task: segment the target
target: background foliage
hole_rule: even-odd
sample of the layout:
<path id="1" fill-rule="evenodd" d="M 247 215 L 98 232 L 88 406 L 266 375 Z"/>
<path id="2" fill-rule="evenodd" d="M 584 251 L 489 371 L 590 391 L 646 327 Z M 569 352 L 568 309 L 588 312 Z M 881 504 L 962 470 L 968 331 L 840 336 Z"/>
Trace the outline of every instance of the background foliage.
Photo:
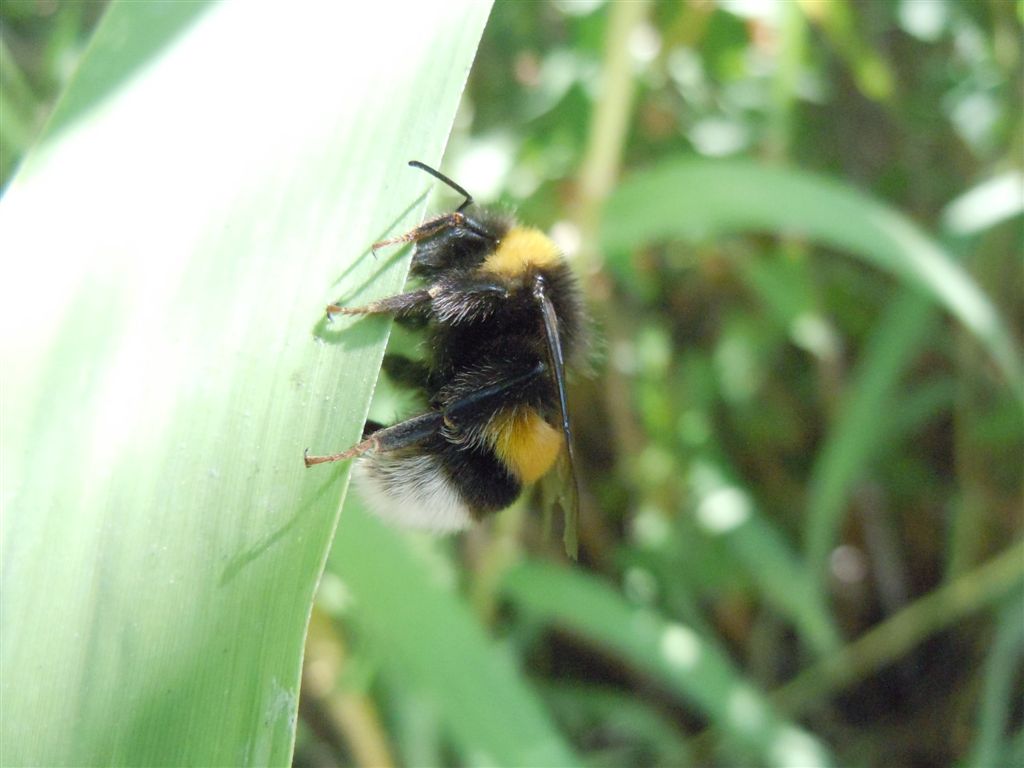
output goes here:
<path id="1" fill-rule="evenodd" d="M 805 765 L 1011 765 L 1024 763 L 1024 595 L 1022 387 L 1024 151 L 1021 2 L 758 2 L 499 2 L 491 12 L 444 167 L 481 200 L 514 206 L 523 219 L 550 230 L 580 269 L 597 326 L 593 376 L 576 379 L 571 396 L 585 488 L 580 563 L 565 563 L 558 536 L 544 536 L 538 511 L 526 503 L 463 537 L 439 541 L 397 534 L 346 502 L 310 629 L 295 762 L 303 765 L 380 764 Z M 4 72 L 3 166 L 5 175 L 83 36 L 91 13 L 71 3 L 46 19 L 12 2 L 4 5 Z M 415 404 L 381 382 L 371 413 L 385 422 L 409 413 Z"/>

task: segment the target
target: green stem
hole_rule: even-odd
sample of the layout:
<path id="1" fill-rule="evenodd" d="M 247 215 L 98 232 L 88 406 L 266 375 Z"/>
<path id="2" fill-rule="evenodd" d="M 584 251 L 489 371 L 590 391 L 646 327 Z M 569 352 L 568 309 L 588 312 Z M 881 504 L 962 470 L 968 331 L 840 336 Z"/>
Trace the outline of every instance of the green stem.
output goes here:
<path id="1" fill-rule="evenodd" d="M 596 102 L 579 176 L 579 201 L 576 218 L 581 231 L 582 245 L 579 259 L 581 271 L 585 274 L 595 271 L 599 265 L 597 245 L 600 212 L 618 178 L 627 131 L 632 113 L 636 85 L 629 49 L 630 36 L 647 20 L 650 3 L 646 0 L 614 3 L 610 6 L 599 98 Z"/>
<path id="2" fill-rule="evenodd" d="M 638 28 L 648 19 L 650 0 L 638 0 L 634 2 L 617 2 L 610 5 L 601 76 L 601 90 L 591 117 L 587 142 L 579 171 L 576 204 L 571 214 L 580 234 L 580 249 L 576 259 L 580 274 L 584 276 L 595 322 L 607 332 L 609 349 L 629 335 L 622 322 L 612 322 L 622 314 L 612 307 L 610 281 L 600 270 L 602 262 L 599 247 L 600 227 L 605 203 L 617 180 L 621 168 L 623 151 L 632 114 L 636 83 L 629 51 L 629 40 Z M 629 384 L 613 364 L 606 371 L 604 402 L 613 443 L 624 457 L 639 454 L 645 439 L 630 410 L 631 394 Z M 610 560 L 610 549 L 603 544 L 611 539 L 597 515 L 583 515 L 580 534 L 589 556 L 599 563 Z"/>

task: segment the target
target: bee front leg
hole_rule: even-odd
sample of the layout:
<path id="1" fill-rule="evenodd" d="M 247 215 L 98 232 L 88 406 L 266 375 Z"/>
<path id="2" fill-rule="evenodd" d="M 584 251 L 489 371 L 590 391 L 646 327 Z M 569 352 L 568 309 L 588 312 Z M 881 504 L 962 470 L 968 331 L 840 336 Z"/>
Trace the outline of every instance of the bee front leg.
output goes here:
<path id="1" fill-rule="evenodd" d="M 401 235 L 376 242 L 370 247 L 375 254 L 378 249 L 391 245 L 403 243 L 416 242 L 429 238 L 447 229 L 464 226 L 466 219 L 465 215 L 458 211 L 453 213 L 443 214 L 428 220 L 412 230 Z"/>

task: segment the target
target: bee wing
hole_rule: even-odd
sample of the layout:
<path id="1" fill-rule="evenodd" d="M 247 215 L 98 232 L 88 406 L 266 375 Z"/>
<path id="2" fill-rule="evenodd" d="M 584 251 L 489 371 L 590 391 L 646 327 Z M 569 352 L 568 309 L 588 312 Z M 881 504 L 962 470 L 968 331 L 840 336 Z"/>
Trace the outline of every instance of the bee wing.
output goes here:
<path id="1" fill-rule="evenodd" d="M 554 468 L 539 480 L 532 490 L 531 504 L 542 512 L 542 535 L 544 540 L 550 540 L 555 516 L 560 514 L 563 519 L 563 538 L 566 554 L 576 560 L 578 554 L 577 539 L 579 508 L 579 503 L 577 487 L 573 480 L 567 453 L 563 450 Z"/>
<path id="2" fill-rule="evenodd" d="M 544 480 L 543 497 L 545 505 L 545 522 L 549 524 L 551 513 L 561 514 L 563 521 L 563 541 L 566 554 L 575 560 L 578 556 L 579 493 L 575 473 L 567 450 L 563 450 L 559 457 L 554 472 L 549 473 Z"/>
<path id="3" fill-rule="evenodd" d="M 564 362 L 560 339 L 558 317 L 546 290 L 546 284 L 542 276 L 538 276 L 534 282 L 533 293 L 539 304 L 544 322 L 548 356 L 548 367 L 553 385 L 557 391 L 564 442 L 564 447 L 558 463 L 558 473 L 561 487 L 567 490 L 567 501 L 560 504 L 564 517 L 564 543 L 567 554 L 576 560 L 578 552 L 578 542 L 577 538 L 579 511 L 578 498 L 579 494 L 571 427 L 568 410 L 565 381 Z"/>

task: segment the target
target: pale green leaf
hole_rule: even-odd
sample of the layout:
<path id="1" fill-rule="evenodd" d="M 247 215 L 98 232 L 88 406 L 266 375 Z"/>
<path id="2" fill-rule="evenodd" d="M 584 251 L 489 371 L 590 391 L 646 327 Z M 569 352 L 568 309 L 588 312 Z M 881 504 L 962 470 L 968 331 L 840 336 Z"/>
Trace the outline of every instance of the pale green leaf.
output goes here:
<path id="1" fill-rule="evenodd" d="M 302 451 L 342 449 L 358 436 L 388 332 L 386 321 L 324 327 L 325 303 L 393 293 L 404 281 L 405 257 L 370 258 L 368 244 L 416 224 L 432 180 L 405 167 L 406 160 L 439 161 L 490 4 L 456 0 L 442 6 L 334 3 L 309 4 L 120 2 L 111 6 L 41 142 L 31 153 L 0 204 L 4 265 L 0 302 L 3 443 L 2 764 L 286 764 L 291 758 L 304 631 L 348 476 L 343 468 L 304 469 Z"/>

